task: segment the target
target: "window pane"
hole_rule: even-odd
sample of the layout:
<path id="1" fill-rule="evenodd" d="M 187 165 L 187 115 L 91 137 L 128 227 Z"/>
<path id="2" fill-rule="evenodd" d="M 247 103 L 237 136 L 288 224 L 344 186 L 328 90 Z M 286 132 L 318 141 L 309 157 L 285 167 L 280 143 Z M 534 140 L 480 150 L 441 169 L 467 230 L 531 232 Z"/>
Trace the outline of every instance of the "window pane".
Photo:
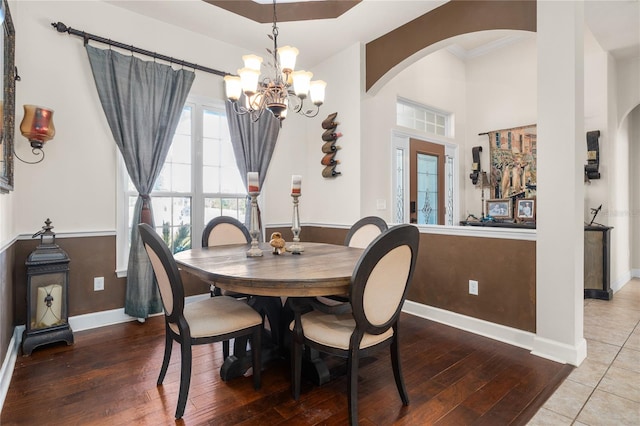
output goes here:
<path id="1" fill-rule="evenodd" d="M 209 198 L 205 198 L 205 223 L 214 218 L 222 215 L 226 216 L 230 216 L 235 218 L 242 222 L 245 220 L 246 206 L 245 207 L 246 196 L 241 197 Z"/>
<path id="2" fill-rule="evenodd" d="M 434 109 L 419 105 L 410 103 L 409 101 L 397 100 L 396 105 L 396 111 L 397 115 L 396 120 L 397 125 L 414 129 L 423 132 L 433 133 L 438 135 L 447 136 L 447 123 L 451 116 L 451 114 L 442 113 Z"/>
<path id="3" fill-rule="evenodd" d="M 191 135 L 180 135 L 176 134 L 173 139 L 171 147 L 166 160 L 174 163 L 191 164 Z"/>
<path id="4" fill-rule="evenodd" d="M 219 168 L 215 167 L 205 166 L 203 168 L 203 192 L 208 193 L 220 193 L 220 187 Z"/>
<path id="5" fill-rule="evenodd" d="M 418 224 L 437 224 L 438 200 L 438 156 L 423 154 L 418 154 L 417 161 L 417 207 L 419 211 L 418 216 Z"/>
<path id="6" fill-rule="evenodd" d="M 191 192 L 191 166 L 188 164 L 173 164 L 171 170 L 171 181 L 172 185 L 171 190 L 173 192 Z"/>

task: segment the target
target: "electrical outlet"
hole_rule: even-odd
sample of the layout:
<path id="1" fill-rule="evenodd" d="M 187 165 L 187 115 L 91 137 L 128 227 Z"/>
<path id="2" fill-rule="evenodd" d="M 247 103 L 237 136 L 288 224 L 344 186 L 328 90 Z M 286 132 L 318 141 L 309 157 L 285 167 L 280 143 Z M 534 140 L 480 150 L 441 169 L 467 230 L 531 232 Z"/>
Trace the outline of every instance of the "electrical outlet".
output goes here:
<path id="1" fill-rule="evenodd" d="M 478 295 L 478 281 L 474 280 L 469 280 L 469 294 L 476 295 Z"/>
<path id="2" fill-rule="evenodd" d="M 94 277 L 94 291 L 100 291 L 104 290 L 104 277 Z"/>

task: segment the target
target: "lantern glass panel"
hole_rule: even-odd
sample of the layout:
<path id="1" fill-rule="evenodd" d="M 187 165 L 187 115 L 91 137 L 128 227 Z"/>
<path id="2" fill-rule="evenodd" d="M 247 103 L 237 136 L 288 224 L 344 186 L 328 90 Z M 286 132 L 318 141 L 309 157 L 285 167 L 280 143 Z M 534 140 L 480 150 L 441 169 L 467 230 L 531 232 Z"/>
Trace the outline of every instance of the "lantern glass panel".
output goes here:
<path id="1" fill-rule="evenodd" d="M 30 305 L 31 309 L 30 326 L 31 329 L 39 329 L 61 325 L 67 323 L 66 289 L 67 287 L 66 282 L 68 274 L 65 272 L 55 272 L 41 275 L 34 275 L 30 277 Z"/>

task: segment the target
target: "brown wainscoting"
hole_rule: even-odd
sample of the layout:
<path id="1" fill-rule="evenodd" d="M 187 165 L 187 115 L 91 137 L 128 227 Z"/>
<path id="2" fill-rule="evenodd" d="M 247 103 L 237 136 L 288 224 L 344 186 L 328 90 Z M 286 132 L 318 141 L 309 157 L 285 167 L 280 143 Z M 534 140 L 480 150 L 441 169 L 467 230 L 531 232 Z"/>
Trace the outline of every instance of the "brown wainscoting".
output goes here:
<path id="1" fill-rule="evenodd" d="M 536 332 L 536 245 L 534 241 L 433 234 L 422 233 L 420 241 L 419 255 L 412 285 L 408 295 L 408 300 L 529 332 Z M 311 226 L 302 228 L 301 235 L 302 241 L 342 244 L 348 230 L 335 228 Z M 267 228 L 267 235 L 274 231 L 281 231 L 287 241 L 291 241 L 292 236 L 290 228 L 275 228 Z M 469 294 L 469 280 L 476 280 L 479 284 L 478 296 Z"/>
<path id="2" fill-rule="evenodd" d="M 422 234 L 419 257 L 413 284 L 408 299 L 423 304 L 526 331 L 535 332 L 535 242 L 529 241 L 430 234 Z M 126 279 L 115 277 L 116 236 L 91 237 L 57 238 L 56 242 L 68 253 L 70 260 L 69 316 L 73 316 L 125 307 Z M 4 268 L 0 279 L 5 300 L 15 300 L 15 308 L 9 302 L 2 302 L 2 338 L 11 340 L 14 324 L 24 324 L 26 317 L 26 269 L 24 263 L 29 253 L 35 249 L 39 240 L 18 240 L 11 248 L 0 254 L 0 261 L 14 266 Z M 304 226 L 301 232 L 301 241 L 342 244 L 349 229 L 317 226 Z M 208 292 L 208 284 L 188 274 L 183 274 L 186 296 Z M 282 232 L 285 240 L 292 241 L 291 227 L 267 227 L 267 236 L 276 231 Z M 105 291 L 93 292 L 93 277 L 105 277 Z M 479 296 L 468 295 L 468 282 L 471 278 L 479 282 Z M 5 316 L 13 310 L 13 318 L 5 324 Z M 11 269 L 16 270 L 12 281 Z M 6 350 L 4 339 L 1 350 Z"/>
<path id="3" fill-rule="evenodd" d="M 68 255 L 70 259 L 69 300 L 69 316 L 73 316 L 115 309 L 124 308 L 126 289 L 126 278 L 117 278 L 116 273 L 116 236 L 89 236 L 88 237 L 56 238 L 56 242 Z M 13 264 L 15 265 L 15 324 L 24 324 L 26 320 L 26 259 L 39 243 L 39 239 L 20 240 L 15 243 L 15 256 Z M 185 295 L 201 294 L 208 292 L 208 285 L 187 274 L 183 274 L 185 283 Z M 93 291 L 93 277 L 104 277 L 104 291 Z"/>
<path id="4" fill-rule="evenodd" d="M 327 227 L 317 226 L 305 226 L 301 228 L 300 237 L 301 241 L 315 242 L 342 245 L 349 230 L 345 229 Z M 291 242 L 293 238 L 291 227 L 265 227 L 267 241 L 269 240 L 272 232 L 281 232 L 282 236 L 287 242 Z"/>
<path id="5" fill-rule="evenodd" d="M 421 234 L 419 257 L 412 286 L 407 299 L 420 303 L 529 332 L 536 332 L 536 245 L 534 241 L 431 234 Z M 478 296 L 469 294 L 469 280 L 478 280 Z"/>
<path id="6" fill-rule="evenodd" d="M 56 244 L 67 253 L 70 259 L 68 315 L 73 316 L 124 307 L 124 297 L 126 289 L 126 279 L 117 277 L 115 272 L 116 268 L 116 241 L 115 236 L 91 236 L 89 237 L 56 238 Z M 26 320 L 26 287 L 27 279 L 25 262 L 29 255 L 39 244 L 39 238 L 30 240 L 19 240 L 16 244 L 15 266 L 16 272 L 16 324 L 24 324 Z M 94 277 L 104 277 L 104 291 L 93 291 L 93 285 Z"/>
<path id="7" fill-rule="evenodd" d="M 5 359 L 11 339 L 13 335 L 15 325 L 14 320 L 14 283 L 13 279 L 14 273 L 14 243 L 0 253 L 0 345 L 0 362 Z"/>

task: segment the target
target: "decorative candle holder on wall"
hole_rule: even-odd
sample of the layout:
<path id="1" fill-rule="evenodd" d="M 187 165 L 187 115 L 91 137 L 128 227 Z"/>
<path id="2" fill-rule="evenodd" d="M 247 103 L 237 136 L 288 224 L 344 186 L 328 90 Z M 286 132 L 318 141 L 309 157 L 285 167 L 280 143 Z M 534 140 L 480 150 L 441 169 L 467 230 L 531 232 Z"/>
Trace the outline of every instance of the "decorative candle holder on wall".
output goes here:
<path id="1" fill-rule="evenodd" d="M 247 174 L 248 192 L 251 198 L 250 234 L 252 239 L 250 248 L 247 252 L 247 257 L 258 257 L 263 256 L 263 252 L 259 247 L 258 238 L 259 234 L 258 213 L 258 207 L 257 198 L 260 194 L 259 189 L 259 176 L 257 172 L 250 172 Z"/>
<path id="2" fill-rule="evenodd" d="M 336 131 L 338 123 L 334 120 L 337 116 L 337 112 L 328 115 L 326 119 L 322 123 L 322 128 L 326 130 L 322 134 L 323 145 L 322 146 L 322 152 L 325 154 L 321 160 L 321 164 L 325 166 L 322 172 L 322 176 L 326 178 L 335 177 L 341 174 L 341 172 L 335 170 L 336 166 L 341 163 L 334 158 L 337 152 L 341 147 L 336 145 L 337 139 L 342 136 L 342 133 Z"/>

